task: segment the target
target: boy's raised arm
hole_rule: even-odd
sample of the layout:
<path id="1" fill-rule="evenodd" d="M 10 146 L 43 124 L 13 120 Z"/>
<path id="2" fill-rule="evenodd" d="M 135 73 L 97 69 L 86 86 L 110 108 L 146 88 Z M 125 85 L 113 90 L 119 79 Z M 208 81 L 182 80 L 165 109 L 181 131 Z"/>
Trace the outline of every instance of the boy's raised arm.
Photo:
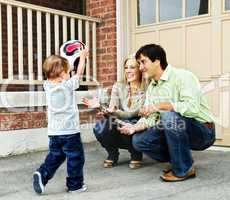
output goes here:
<path id="1" fill-rule="evenodd" d="M 80 52 L 80 59 L 77 69 L 77 73 L 76 73 L 79 78 L 81 78 L 84 72 L 85 65 L 85 61 L 89 54 L 89 52 L 88 48 L 85 49 Z"/>

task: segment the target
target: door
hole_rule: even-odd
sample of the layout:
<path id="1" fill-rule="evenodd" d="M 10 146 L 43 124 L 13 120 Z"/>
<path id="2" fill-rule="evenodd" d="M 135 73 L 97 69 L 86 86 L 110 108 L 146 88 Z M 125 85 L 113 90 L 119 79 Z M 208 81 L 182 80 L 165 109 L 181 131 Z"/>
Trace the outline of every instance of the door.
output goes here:
<path id="1" fill-rule="evenodd" d="M 157 43 L 162 45 L 167 53 L 169 63 L 177 67 L 181 67 L 189 69 L 198 76 L 205 94 L 208 100 L 215 117 L 216 123 L 217 140 L 216 144 L 230 146 L 230 105 L 230 60 L 228 56 L 230 49 L 230 0 L 219 0 L 221 1 L 212 0 L 135 0 L 131 7 L 129 12 L 132 17 L 131 26 L 131 33 L 132 39 L 131 52 L 134 52 L 141 46 L 148 43 Z"/>

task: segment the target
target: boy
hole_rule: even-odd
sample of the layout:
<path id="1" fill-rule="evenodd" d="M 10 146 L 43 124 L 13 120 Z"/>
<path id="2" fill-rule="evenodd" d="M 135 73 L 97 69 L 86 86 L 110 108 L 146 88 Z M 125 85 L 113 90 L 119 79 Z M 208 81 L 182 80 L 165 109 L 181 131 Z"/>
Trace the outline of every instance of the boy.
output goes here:
<path id="1" fill-rule="evenodd" d="M 84 71 L 85 60 L 88 55 L 88 50 L 86 49 L 80 52 L 80 59 L 76 75 L 75 75 L 70 78 L 69 74 L 70 70 L 70 67 L 67 59 L 57 55 L 50 55 L 45 61 L 43 65 L 43 70 L 47 78 L 47 79 L 44 83 L 44 89 L 46 94 L 48 118 L 49 152 L 44 162 L 36 171 L 33 176 L 33 185 L 34 191 L 38 194 L 42 194 L 44 191 L 44 187 L 53 176 L 58 168 L 64 161 L 67 157 L 67 170 L 68 176 L 66 179 L 67 192 L 76 191 L 84 191 L 88 188 L 84 184 L 83 175 L 84 155 L 83 146 L 81 140 L 79 126 L 79 112 L 77 107 L 75 104 L 75 91 L 79 86 L 79 80 Z"/>

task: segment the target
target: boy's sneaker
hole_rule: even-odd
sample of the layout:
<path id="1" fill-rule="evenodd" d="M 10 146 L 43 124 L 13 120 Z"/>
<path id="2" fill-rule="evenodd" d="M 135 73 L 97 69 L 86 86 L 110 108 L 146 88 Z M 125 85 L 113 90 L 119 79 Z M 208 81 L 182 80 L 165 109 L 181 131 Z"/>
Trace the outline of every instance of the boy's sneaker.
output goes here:
<path id="1" fill-rule="evenodd" d="M 34 191 L 38 194 L 42 194 L 44 191 L 44 186 L 42 182 L 42 180 L 41 173 L 37 171 L 33 174 L 33 185 Z"/>
<path id="2" fill-rule="evenodd" d="M 87 189 L 87 185 L 83 184 L 82 187 L 76 190 L 71 190 L 67 189 L 67 192 L 70 193 L 76 193 L 74 192 L 78 193 L 85 192 Z"/>

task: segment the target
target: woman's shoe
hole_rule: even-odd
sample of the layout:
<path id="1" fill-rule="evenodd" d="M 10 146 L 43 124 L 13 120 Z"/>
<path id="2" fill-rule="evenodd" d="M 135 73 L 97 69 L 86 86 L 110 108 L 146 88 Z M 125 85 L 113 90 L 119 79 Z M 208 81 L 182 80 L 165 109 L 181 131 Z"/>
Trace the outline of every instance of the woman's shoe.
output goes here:
<path id="1" fill-rule="evenodd" d="M 142 161 L 135 160 L 131 160 L 129 164 L 129 168 L 132 169 L 137 169 L 141 167 L 142 165 Z"/>
<path id="2" fill-rule="evenodd" d="M 106 161 L 105 159 L 103 164 L 104 168 L 111 168 L 115 166 L 116 164 L 117 166 L 117 162 L 115 161 L 106 159 Z"/>

